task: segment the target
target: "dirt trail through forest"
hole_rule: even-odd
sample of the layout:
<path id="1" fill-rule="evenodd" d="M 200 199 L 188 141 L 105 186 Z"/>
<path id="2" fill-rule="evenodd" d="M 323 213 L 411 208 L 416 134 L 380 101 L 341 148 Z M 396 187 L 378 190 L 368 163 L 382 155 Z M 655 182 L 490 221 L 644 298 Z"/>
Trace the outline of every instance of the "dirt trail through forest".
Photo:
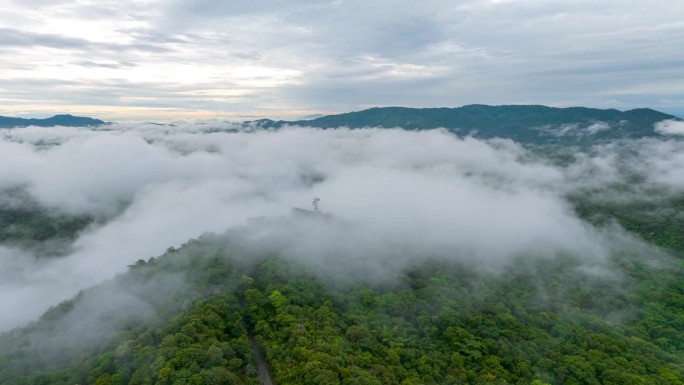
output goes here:
<path id="1" fill-rule="evenodd" d="M 251 331 L 248 328 L 248 338 L 251 346 L 254 353 L 255 358 L 257 367 L 257 374 L 263 385 L 274 385 L 270 375 L 268 368 L 268 364 L 264 358 L 263 353 L 260 347 L 257 343 L 255 338 Z"/>

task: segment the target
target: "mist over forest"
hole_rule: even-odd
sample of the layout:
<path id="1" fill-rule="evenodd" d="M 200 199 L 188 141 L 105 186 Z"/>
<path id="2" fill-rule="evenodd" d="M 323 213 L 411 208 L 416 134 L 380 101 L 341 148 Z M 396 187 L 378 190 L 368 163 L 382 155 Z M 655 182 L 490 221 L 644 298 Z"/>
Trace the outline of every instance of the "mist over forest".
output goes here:
<path id="1" fill-rule="evenodd" d="M 127 325 L 163 315 L 158 304 L 194 289 L 192 255 L 236 254 L 240 264 L 257 269 L 266 257 L 276 255 L 323 282 L 323 292 L 364 285 L 369 287 L 402 288 L 408 272 L 428 264 L 443 264 L 491 282 L 507 282 L 513 275 L 532 283 L 528 305 L 533 307 L 571 301 L 579 286 L 587 298 L 608 293 L 617 301 L 609 304 L 577 306 L 613 325 L 628 324 L 643 310 L 635 296 L 640 284 L 633 275 L 634 264 L 659 272 L 679 273 L 681 233 L 659 243 L 657 234 L 632 228 L 615 210 L 630 206 L 638 216 L 682 220 L 682 212 L 670 202 L 681 202 L 684 191 L 684 142 L 679 137 L 678 122 L 664 122 L 655 128 L 665 136 L 570 146 L 520 144 L 508 139 L 460 137 L 443 129 L 408 131 L 397 128 L 325 129 L 292 126 L 273 130 L 230 124 L 116 124 L 87 128 L 33 126 L 0 131 L 0 219 L 8 223 L 0 237 L 0 331 L 4 332 L 51 319 L 50 313 L 66 311 L 60 303 L 77 297 L 53 328 L 59 336 L 33 343 L 49 362 L 59 356 L 60 346 L 78 340 L 77 347 L 104 344 L 122 328 L 116 314 L 128 314 Z M 150 268 L 149 258 L 165 255 L 169 270 L 136 282 L 130 274 Z M 221 289 L 240 287 L 240 277 L 235 277 Z M 558 265 L 563 273 L 553 284 L 551 277 Z M 311 205 L 313 198 L 320 198 L 318 212 Z M 168 305 L 168 309 L 188 309 L 180 305 Z"/>
<path id="2" fill-rule="evenodd" d="M 681 192 L 683 178 L 671 177 L 684 169 L 683 143 L 678 140 L 627 142 L 580 151 L 568 164 L 559 165 L 510 141 L 462 139 L 441 130 L 419 132 L 373 129 L 366 130 L 293 128 L 272 132 L 204 133 L 201 125 L 146 127 L 120 125 L 103 130 L 29 127 L 4 132 L 0 150 L 10 162 L 3 162 L 0 171 L 3 207 L 38 207 L 54 215 L 85 216 L 93 220 L 73 238 L 68 255 L 35 257 L 29 248 L 2 247 L 2 305 L 14 316 L 2 319 L 4 331 L 35 318 L 48 307 L 122 271 L 135 260 L 149 258 L 207 232 L 219 232 L 243 224 L 251 217 L 287 215 L 292 207 L 309 207 L 313 197 L 322 197 L 321 208 L 350 223 L 353 229 L 336 239 L 322 229 L 291 229 L 292 246 L 303 249 L 298 254 L 316 254 L 328 247 L 338 249 L 347 245 L 348 258 L 361 258 L 371 266 L 381 254 L 397 254 L 407 262 L 418 254 L 468 258 L 486 266 L 499 265 L 522 253 L 553 254 L 567 252 L 583 256 L 593 264 L 604 260 L 611 246 L 601 232 L 575 216 L 566 196 L 608 184 L 627 186 L 610 190 L 608 199 L 629 199 L 629 178 L 638 175 L 645 179 L 638 189 L 654 188 L 666 195 Z M 312 263 L 326 267 L 312 255 Z"/>

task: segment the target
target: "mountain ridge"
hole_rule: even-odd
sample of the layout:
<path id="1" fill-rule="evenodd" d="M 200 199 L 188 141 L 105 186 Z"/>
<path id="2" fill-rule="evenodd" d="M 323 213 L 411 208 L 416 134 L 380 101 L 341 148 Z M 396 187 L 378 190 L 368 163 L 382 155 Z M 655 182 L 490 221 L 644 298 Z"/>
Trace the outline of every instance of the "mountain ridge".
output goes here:
<path id="1" fill-rule="evenodd" d="M 480 138 L 487 139 L 496 137 L 507 138 L 522 142 L 547 143 L 570 139 L 580 142 L 611 139 L 651 137 L 660 135 L 653 126 L 660 121 L 673 120 L 682 121 L 678 117 L 648 108 L 640 108 L 623 111 L 615 109 L 600 109 L 584 107 L 570 107 L 562 108 L 539 105 L 503 105 L 495 106 L 479 104 L 472 104 L 460 107 L 420 108 L 398 107 L 376 107 L 364 110 L 326 116 L 311 120 L 286 121 L 282 120 L 277 121 L 266 119 L 250 122 L 262 128 L 280 128 L 286 126 L 299 126 L 325 128 L 343 127 L 356 128 L 370 127 L 399 128 L 410 130 L 418 130 L 443 128 L 460 135 L 470 135 Z"/>
<path id="2" fill-rule="evenodd" d="M 101 120 L 88 117 L 75 116 L 70 114 L 59 114 L 51 117 L 43 119 L 31 118 L 24 118 L 0 116 L 0 128 L 14 128 L 31 126 L 50 127 L 56 126 L 77 127 L 82 127 L 97 126 L 105 124 L 105 122 Z"/>

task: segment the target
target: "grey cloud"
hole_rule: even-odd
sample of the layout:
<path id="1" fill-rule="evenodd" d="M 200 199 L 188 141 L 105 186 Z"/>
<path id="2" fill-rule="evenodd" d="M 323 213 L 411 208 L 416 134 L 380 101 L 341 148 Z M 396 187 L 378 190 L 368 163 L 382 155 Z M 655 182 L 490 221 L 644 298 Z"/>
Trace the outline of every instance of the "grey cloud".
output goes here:
<path id="1" fill-rule="evenodd" d="M 592 32 L 607 29 L 601 26 L 583 28 L 584 19 L 603 20 L 603 16 L 595 16 L 602 5 L 589 5 L 581 10 L 569 6 L 490 4 L 472 2 L 469 7 L 450 7 L 435 3 L 427 3 L 416 9 L 403 3 L 388 11 L 384 2 L 365 8 L 354 2 L 343 8 L 334 3 L 327 4 L 328 12 L 307 23 L 292 14 L 305 9 L 281 10 L 276 2 L 268 13 L 284 24 L 301 25 L 311 30 L 312 36 L 308 40 L 299 32 L 277 31 L 290 38 L 292 44 L 277 48 L 287 52 L 289 47 L 307 55 L 322 58 L 326 64 L 323 69 L 307 73 L 302 83 L 283 86 L 287 98 L 295 88 L 297 102 L 319 105 L 323 99 L 331 102 L 325 108 L 353 105 L 354 96 L 359 99 L 354 110 L 372 103 L 379 105 L 403 103 L 407 105 L 452 104 L 456 101 L 492 103 L 521 103 L 530 102 L 548 104 L 551 99 L 557 104 L 570 103 L 602 106 L 610 95 L 629 108 L 630 92 L 620 91 L 621 84 L 642 82 L 679 77 L 678 59 L 661 57 L 675 51 L 668 48 L 678 39 L 647 39 L 616 42 Z M 433 65 L 437 62 L 446 68 L 445 73 L 425 81 L 425 87 L 412 88 L 398 98 L 396 90 L 411 83 L 400 77 L 379 83 L 393 91 L 382 93 L 381 88 L 361 76 L 354 78 L 351 71 L 344 84 L 335 84 L 334 79 L 354 67 L 354 58 L 364 54 L 375 55 L 379 58 L 407 65 Z M 360 75 L 383 71 L 360 63 L 356 72 Z M 441 44 L 460 46 L 457 52 L 430 51 Z M 614 11 L 630 14 L 638 11 L 629 7 L 618 8 Z M 634 60 L 634 52 L 649 52 L 642 59 Z M 268 28 L 263 31 L 265 38 L 273 39 Z M 616 23 L 606 18 L 606 23 Z"/>
<path id="2" fill-rule="evenodd" d="M 172 50 L 159 44 L 138 43 L 120 44 L 102 43 L 94 42 L 84 39 L 62 36 L 54 34 L 44 34 L 31 32 L 8 28 L 0 28 L 0 46 L 19 47 L 46 47 L 62 49 L 89 50 L 97 50 L 102 49 L 113 52 L 136 51 L 161 53 L 170 51 Z"/>
<path id="3" fill-rule="evenodd" d="M 284 0 L 275 0 L 256 2 L 245 0 L 239 0 L 228 2 L 212 0 L 189 1 L 175 1 L 169 2 L 167 6 L 172 10 L 178 14 L 185 15 L 189 14 L 195 17 L 208 18 L 237 18 L 252 15 L 260 15 L 278 13 L 284 13 L 289 15 L 296 14 L 304 14 L 311 15 L 311 11 L 326 9 L 329 5 L 337 3 L 336 1 L 328 1 L 306 0 L 298 2 L 297 6 L 293 7 L 291 2 Z"/>
<path id="4" fill-rule="evenodd" d="M 7 53 L 21 62 L 26 55 L 19 52 L 26 47 L 50 47 L 62 49 L 72 62 L 135 62 L 145 69 L 185 62 L 217 70 L 256 65 L 299 72 L 288 81 L 267 87 L 240 84 L 246 96 L 208 99 L 169 92 L 167 96 L 159 96 L 165 89 L 174 90 L 174 86 L 123 80 L 135 95 L 150 93 L 165 106 L 187 106 L 225 111 L 236 109 L 268 112 L 272 109 L 315 109 L 329 111 L 357 110 L 370 104 L 387 105 L 400 103 L 410 106 L 445 105 L 476 103 L 502 104 L 527 103 L 627 108 L 641 105 L 681 112 L 681 52 L 683 23 L 676 17 L 684 11 L 683 4 L 662 0 L 646 5 L 628 1 L 495 2 L 470 0 L 454 3 L 439 1 L 307 1 L 294 3 L 280 0 L 252 2 L 207 0 L 197 1 L 178 0 L 159 3 L 113 2 L 84 6 L 60 2 L 45 4 L 44 17 L 67 15 L 74 18 L 96 17 L 111 21 L 136 21 L 118 32 L 131 38 L 128 44 L 105 44 L 55 35 L 37 34 L 16 27 L 3 29 L 0 44 L 14 50 Z M 93 81 L 89 95 L 99 94 L 98 103 L 121 106 L 118 92 L 107 97 L 108 87 Z M 424 74 L 420 79 L 377 63 L 416 68 Z M 80 94 L 64 93 L 61 98 L 75 104 L 89 104 Z M 227 78 L 218 85 L 231 90 L 232 82 Z M 14 87 L 7 92 L 20 92 L 21 87 Z"/>
<path id="5" fill-rule="evenodd" d="M 65 0 L 8 0 L 8 2 L 13 4 L 16 7 L 25 8 L 23 7 L 29 8 L 33 8 L 51 6 L 60 5 L 65 3 Z"/>
<path id="6" fill-rule="evenodd" d="M 370 79 L 360 83 L 349 82 L 347 77 L 340 79 L 329 79 L 325 78 L 283 88 L 283 93 L 289 97 L 299 101 L 312 100 L 310 105 L 315 108 L 324 109 L 329 106 L 341 111 L 367 108 L 375 106 L 403 106 L 418 107 L 445 106 L 456 107 L 461 101 L 467 104 L 467 101 L 476 99 L 472 93 L 467 97 L 453 96 L 445 99 L 436 89 L 442 81 L 453 81 L 449 79 L 439 78 L 413 79 Z M 411 92 L 405 92 L 408 88 Z"/>
<path id="7" fill-rule="evenodd" d="M 183 44 L 192 43 L 201 37 L 195 35 L 171 34 L 163 33 L 159 31 L 143 29 L 121 29 L 119 31 L 131 36 L 140 41 L 143 41 L 160 44 L 166 44 L 170 43 L 175 44 Z"/>
<path id="8" fill-rule="evenodd" d="M 0 45 L 5 46 L 17 46 L 21 47 L 32 46 L 44 46 L 56 48 L 85 48 L 90 45 L 89 41 L 82 39 L 65 37 L 54 35 L 34 33 L 10 28 L 0 28 Z"/>
<path id="9" fill-rule="evenodd" d="M 225 28 L 235 34 L 246 28 L 254 33 L 245 39 L 277 49 L 293 49 L 330 57 L 347 57 L 362 53 L 379 54 L 383 56 L 408 55 L 425 45 L 441 40 L 441 23 L 434 19 L 437 14 L 434 2 L 416 9 L 406 4 L 393 4 L 379 2 L 369 5 L 354 1 L 345 3 L 336 1 L 324 2 L 299 2 L 295 8 L 291 3 L 278 1 L 262 2 L 237 2 L 204 1 L 200 2 L 177 2 L 170 4 L 163 27 L 170 30 L 203 29 L 209 24 L 213 30 L 222 29 L 213 19 L 230 19 L 231 28 Z M 260 26 L 255 30 L 245 25 Z"/>
<path id="10" fill-rule="evenodd" d="M 263 57 L 260 53 L 256 52 L 234 52 L 232 55 L 239 58 L 258 61 L 263 59 Z"/>
<path id="11" fill-rule="evenodd" d="M 116 69 L 134 67 L 137 65 L 131 62 L 98 62 L 86 60 L 80 61 L 74 62 L 74 64 L 85 67 L 100 68 L 105 68 Z"/>

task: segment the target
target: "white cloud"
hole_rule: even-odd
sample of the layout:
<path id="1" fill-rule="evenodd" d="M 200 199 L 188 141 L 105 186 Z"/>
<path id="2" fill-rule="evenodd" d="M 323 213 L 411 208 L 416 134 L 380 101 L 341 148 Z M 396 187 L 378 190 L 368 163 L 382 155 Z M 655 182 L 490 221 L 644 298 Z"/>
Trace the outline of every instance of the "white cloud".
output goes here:
<path id="1" fill-rule="evenodd" d="M 603 131 L 610 129 L 609 125 L 603 122 L 597 122 L 587 127 L 586 130 L 592 135 L 597 133 Z"/>
<path id="2" fill-rule="evenodd" d="M 684 121 L 676 120 L 666 120 L 661 122 L 656 123 L 655 127 L 655 131 L 662 134 L 667 135 L 684 135 Z"/>
<path id="3" fill-rule="evenodd" d="M 297 127 L 276 131 L 206 133 L 207 124 L 168 126 L 109 125 L 107 130 L 22 128 L 9 131 L 0 140 L 0 152 L 13 161 L 0 163 L 0 188 L 23 187 L 39 204 L 66 212 L 102 216 L 106 221 L 87 230 L 73 243 L 73 252 L 65 257 L 40 261 L 20 250 L 0 248 L 0 271 L 8 273 L 0 287 L 0 308 L 11 308 L 13 317 L 0 319 L 0 331 L 34 318 L 47 307 L 119 272 L 136 260 L 155 256 L 207 231 L 219 232 L 246 223 L 250 217 L 288 217 L 291 207 L 308 207 L 314 195 L 322 198 L 321 209 L 334 214 L 345 225 L 315 226 L 306 223 L 272 227 L 269 245 L 289 250 L 319 268 L 348 259 L 350 267 L 366 266 L 369 272 L 382 270 L 389 258 L 398 270 L 417 255 L 440 256 L 502 267 L 520 254 L 574 254 L 599 265 L 610 252 L 610 242 L 575 216 L 563 196 L 573 189 L 623 180 L 632 170 L 621 170 L 620 164 L 631 164 L 652 183 L 682 190 L 684 160 L 670 154 L 682 152 L 680 141 L 634 141 L 638 161 L 620 162 L 620 148 L 605 146 L 579 159 L 568 168 L 558 168 L 536 158 L 515 143 L 504 140 L 483 141 L 458 138 L 442 130 L 415 132 L 380 129 L 348 130 L 320 130 Z"/>

